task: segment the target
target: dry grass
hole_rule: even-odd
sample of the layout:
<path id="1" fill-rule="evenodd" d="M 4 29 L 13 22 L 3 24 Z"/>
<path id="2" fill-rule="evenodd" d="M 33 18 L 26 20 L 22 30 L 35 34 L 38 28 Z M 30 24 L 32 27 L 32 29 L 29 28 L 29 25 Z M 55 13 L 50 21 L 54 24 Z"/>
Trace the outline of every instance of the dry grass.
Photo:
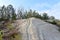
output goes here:
<path id="1" fill-rule="evenodd" d="M 10 37 L 11 39 L 12 40 L 22 40 L 22 35 L 18 33 L 19 34 L 14 34 Z M 13 30 L 14 28 L 11 22 L 9 22 L 5 24 L 6 26 L 9 30 Z"/>

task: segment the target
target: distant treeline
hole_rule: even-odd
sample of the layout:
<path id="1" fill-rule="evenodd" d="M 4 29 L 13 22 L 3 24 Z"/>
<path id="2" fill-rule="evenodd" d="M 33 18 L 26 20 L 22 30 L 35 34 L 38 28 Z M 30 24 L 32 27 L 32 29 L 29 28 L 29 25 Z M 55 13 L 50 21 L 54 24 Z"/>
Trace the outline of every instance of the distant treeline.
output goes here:
<path id="1" fill-rule="evenodd" d="M 1 8 L 0 6 L 0 21 L 13 20 L 20 19 L 24 19 L 32 17 L 34 17 L 45 20 L 50 19 L 54 19 L 56 18 L 52 16 L 50 17 L 46 14 L 48 13 L 44 13 L 41 15 L 37 12 L 34 10 L 33 12 L 32 9 L 28 10 L 24 10 L 23 8 L 20 8 L 16 11 L 13 7 L 12 5 L 8 5 L 7 8 L 4 4 Z"/>
<path id="2" fill-rule="evenodd" d="M 27 10 L 23 8 L 19 8 L 18 10 L 14 9 L 15 8 L 11 5 L 8 5 L 7 8 L 4 4 L 1 8 L 0 6 L 0 22 L 5 21 L 5 22 L 8 21 L 8 22 L 11 21 L 13 22 L 14 20 L 21 19 L 25 19 L 33 17 L 38 18 L 47 22 L 50 23 L 60 26 L 60 20 L 56 20 L 54 16 L 48 16 L 48 14 L 46 13 L 39 14 L 41 13 L 39 13 L 35 10 L 29 9 L 31 10 Z"/>

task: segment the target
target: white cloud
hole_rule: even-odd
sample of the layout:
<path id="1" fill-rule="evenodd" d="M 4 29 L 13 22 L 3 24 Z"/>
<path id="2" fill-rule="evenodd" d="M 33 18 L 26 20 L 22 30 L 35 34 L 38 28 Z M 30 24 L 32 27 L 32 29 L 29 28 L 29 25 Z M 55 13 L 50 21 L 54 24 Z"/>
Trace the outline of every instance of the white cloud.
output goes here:
<path id="1" fill-rule="evenodd" d="M 48 15 L 53 16 L 57 19 L 60 19 L 60 2 L 57 3 L 53 5 L 50 5 L 46 3 L 39 4 L 39 3 L 34 5 L 32 9 L 36 9 L 39 13 L 43 13 L 44 12 L 48 13 Z M 39 11 L 40 8 L 44 8 L 45 7 L 49 7 L 51 9 L 47 9 Z"/>
<path id="2" fill-rule="evenodd" d="M 40 13 L 47 12 L 48 9 L 46 9 L 51 7 L 51 5 L 47 3 L 37 3 L 31 7 L 31 9 L 36 10 Z"/>
<path id="3" fill-rule="evenodd" d="M 51 15 L 57 17 L 55 18 L 60 19 L 60 2 L 56 4 L 52 6 L 51 5 L 51 9 L 47 10 L 47 12 L 51 17 Z"/>
<path id="4" fill-rule="evenodd" d="M 0 6 L 6 5 L 6 6 L 11 2 L 8 0 L 0 0 Z"/>

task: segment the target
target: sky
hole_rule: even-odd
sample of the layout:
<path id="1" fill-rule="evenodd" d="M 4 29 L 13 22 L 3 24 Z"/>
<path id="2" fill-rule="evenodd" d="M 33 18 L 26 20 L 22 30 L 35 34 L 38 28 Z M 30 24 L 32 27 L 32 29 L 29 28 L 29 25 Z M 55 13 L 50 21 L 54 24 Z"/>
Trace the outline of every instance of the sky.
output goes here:
<path id="1" fill-rule="evenodd" d="M 29 9 L 36 10 L 40 13 L 46 12 L 49 16 L 53 16 L 57 19 L 60 19 L 60 0 L 0 0 L 0 6 L 6 5 L 4 6 L 6 6 L 10 4 L 12 4 L 15 9 L 17 9 L 21 7 L 22 8 Z"/>

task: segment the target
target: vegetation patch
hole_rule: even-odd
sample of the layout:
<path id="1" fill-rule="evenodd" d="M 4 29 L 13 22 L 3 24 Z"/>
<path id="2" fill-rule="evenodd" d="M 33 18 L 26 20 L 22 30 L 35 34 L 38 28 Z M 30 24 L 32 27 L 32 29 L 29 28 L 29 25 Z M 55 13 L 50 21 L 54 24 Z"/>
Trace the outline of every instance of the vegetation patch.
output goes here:
<path id="1" fill-rule="evenodd" d="M 14 34 L 11 36 L 11 40 L 22 40 L 22 35 L 20 34 Z"/>
<path id="2" fill-rule="evenodd" d="M 11 30 L 14 28 L 12 24 L 13 23 L 8 22 L 7 24 L 6 22 L 6 27 Z"/>

